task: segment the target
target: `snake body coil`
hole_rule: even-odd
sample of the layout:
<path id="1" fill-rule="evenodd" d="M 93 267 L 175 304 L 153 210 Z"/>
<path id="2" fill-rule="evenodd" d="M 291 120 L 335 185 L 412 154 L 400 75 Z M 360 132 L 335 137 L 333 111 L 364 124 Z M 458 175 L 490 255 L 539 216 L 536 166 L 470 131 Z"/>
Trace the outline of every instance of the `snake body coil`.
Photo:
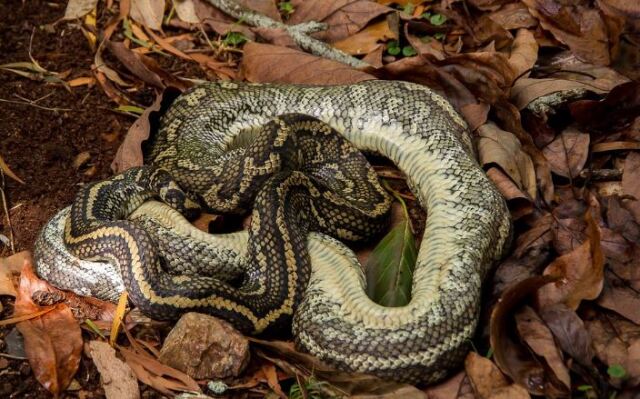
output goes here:
<path id="1" fill-rule="evenodd" d="M 63 211 L 45 227 L 35 247 L 38 273 L 59 287 L 112 299 L 125 287 L 136 304 L 153 317 L 172 318 L 186 311 L 200 311 L 222 316 L 244 331 L 256 332 L 286 323 L 293 313 L 293 333 L 297 346 L 341 368 L 412 383 L 437 381 L 460 363 L 477 324 L 481 283 L 491 264 L 501 257 L 509 238 L 510 222 L 505 202 L 477 164 L 466 125 L 448 102 L 423 86 L 403 82 L 371 81 L 348 86 L 259 85 L 219 82 L 201 85 L 180 96 L 171 106 L 145 160 L 149 166 L 125 172 L 114 179 L 86 187 L 71 208 Z M 343 239 L 360 239 L 381 231 L 390 202 L 369 166 L 348 142 L 363 150 L 379 153 L 393 161 L 407 176 L 410 187 L 429 216 L 414 272 L 411 303 L 399 308 L 385 308 L 374 303 L 365 295 L 363 276 L 353 253 L 337 240 L 310 231 L 326 232 Z M 186 215 L 198 208 L 188 197 L 216 211 L 236 212 L 250 208 L 255 197 L 250 232 L 210 236 L 195 230 L 175 211 L 153 203 L 140 203 L 157 196 Z M 79 257 L 72 256 L 62 243 L 63 235 L 70 250 Z M 105 265 L 77 258 L 108 261 Z M 138 222 L 122 221 L 126 216 Z"/>

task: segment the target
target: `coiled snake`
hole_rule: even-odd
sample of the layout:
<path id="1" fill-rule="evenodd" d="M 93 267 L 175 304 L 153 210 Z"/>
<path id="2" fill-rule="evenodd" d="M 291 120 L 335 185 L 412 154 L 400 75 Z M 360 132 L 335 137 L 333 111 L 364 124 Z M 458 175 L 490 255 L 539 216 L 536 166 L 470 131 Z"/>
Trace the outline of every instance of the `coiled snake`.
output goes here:
<path id="1" fill-rule="evenodd" d="M 137 306 L 156 318 L 172 318 L 189 310 L 222 316 L 244 332 L 257 332 L 287 323 L 293 313 L 293 332 L 297 346 L 342 369 L 364 372 L 400 381 L 430 383 L 440 379 L 461 362 L 477 324 L 482 280 L 492 264 L 502 256 L 509 241 L 510 221 L 505 202 L 477 164 L 466 125 L 447 101 L 424 86 L 404 82 L 371 81 L 345 86 L 303 86 L 217 82 L 199 85 L 177 98 L 164 117 L 144 161 L 149 167 L 135 168 L 112 179 L 83 188 L 71 208 L 64 209 L 46 225 L 36 244 L 37 273 L 61 288 L 113 300 L 126 288 Z M 378 153 L 392 160 L 407 176 L 409 187 L 429 214 L 414 273 L 411 302 L 404 307 L 389 308 L 376 305 L 365 295 L 363 276 L 354 254 L 338 241 L 316 231 L 327 232 L 344 239 L 359 239 L 380 232 L 391 202 L 363 157 L 348 142 L 361 150 Z M 187 198 L 218 211 L 237 212 L 254 206 L 250 231 L 212 236 L 192 228 L 180 214 L 167 206 L 145 200 L 158 197 L 184 214 L 191 215 L 199 206 Z M 64 246 L 63 236 L 74 255 Z"/>

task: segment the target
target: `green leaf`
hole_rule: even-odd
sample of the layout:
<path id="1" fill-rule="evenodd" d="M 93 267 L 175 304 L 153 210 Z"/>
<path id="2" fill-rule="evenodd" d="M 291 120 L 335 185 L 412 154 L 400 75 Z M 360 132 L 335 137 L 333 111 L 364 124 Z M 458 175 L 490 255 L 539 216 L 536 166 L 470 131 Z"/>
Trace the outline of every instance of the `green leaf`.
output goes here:
<path id="1" fill-rule="evenodd" d="M 447 19 L 446 16 L 445 16 L 441 14 L 435 14 L 431 16 L 430 15 L 429 20 L 432 25 L 439 26 L 445 23 Z"/>
<path id="2" fill-rule="evenodd" d="M 406 46 L 402 48 L 402 54 L 406 57 L 408 57 L 413 56 L 417 54 L 416 50 L 411 46 Z"/>
<path id="3" fill-rule="evenodd" d="M 444 39 L 445 35 L 443 32 L 439 32 L 435 33 L 433 37 L 438 40 L 440 40 Z"/>
<path id="4" fill-rule="evenodd" d="M 607 372 L 611 377 L 616 378 L 624 378 L 626 375 L 626 371 L 623 366 L 616 364 L 608 367 Z"/>
<path id="5" fill-rule="evenodd" d="M 397 44 L 397 42 L 390 42 L 388 45 L 387 52 L 388 54 L 393 55 L 393 56 L 398 55 L 401 53 L 401 49 Z M 395 45 L 394 45 L 391 43 L 395 43 Z"/>
<path id="6" fill-rule="evenodd" d="M 431 13 L 429 12 L 425 12 L 419 16 L 423 19 L 429 19 L 431 17 Z"/>
<path id="7" fill-rule="evenodd" d="M 144 109 L 140 107 L 129 105 L 121 105 L 116 108 L 117 112 L 118 111 L 139 115 L 141 115 L 144 111 Z"/>
<path id="8" fill-rule="evenodd" d="M 384 306 L 404 306 L 410 302 L 413 273 L 417 257 L 417 251 L 414 236 L 411 230 L 405 204 L 401 202 L 405 211 L 405 220 L 392 229 L 373 250 L 366 263 L 367 295 L 375 302 Z"/>
<path id="9" fill-rule="evenodd" d="M 225 36 L 223 40 L 223 43 L 228 46 L 238 46 L 241 44 L 245 43 L 248 39 L 240 32 L 228 32 Z"/>
<path id="10" fill-rule="evenodd" d="M 283 1 L 278 4 L 279 10 L 284 13 L 288 15 L 293 13 L 295 10 L 294 6 L 293 5 L 290 1 Z"/>
<path id="11" fill-rule="evenodd" d="M 415 6 L 411 3 L 407 3 L 402 9 L 403 12 L 407 14 L 411 15 L 415 9 Z"/>
<path id="12" fill-rule="evenodd" d="M 578 391 L 585 392 L 593 390 L 593 387 L 590 385 L 581 385 L 577 387 Z"/>

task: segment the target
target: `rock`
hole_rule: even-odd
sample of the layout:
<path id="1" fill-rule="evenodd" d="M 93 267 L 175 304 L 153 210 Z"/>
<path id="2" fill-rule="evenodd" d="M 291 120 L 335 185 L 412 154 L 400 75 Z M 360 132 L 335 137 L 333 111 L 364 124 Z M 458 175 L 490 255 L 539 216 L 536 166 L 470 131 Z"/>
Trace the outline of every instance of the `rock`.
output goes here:
<path id="1" fill-rule="evenodd" d="M 249 345 L 248 340 L 228 323 L 215 317 L 197 313 L 188 313 L 183 315 L 168 335 L 160 352 L 160 361 L 183 372 L 196 379 L 220 379 L 237 376 L 242 372 L 249 362 Z"/>

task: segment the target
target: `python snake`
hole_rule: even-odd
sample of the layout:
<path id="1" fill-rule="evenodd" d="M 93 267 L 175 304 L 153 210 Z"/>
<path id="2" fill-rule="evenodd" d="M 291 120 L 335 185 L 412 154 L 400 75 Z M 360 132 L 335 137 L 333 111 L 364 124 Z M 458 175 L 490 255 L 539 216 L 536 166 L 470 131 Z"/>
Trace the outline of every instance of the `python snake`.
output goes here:
<path id="1" fill-rule="evenodd" d="M 113 300 L 126 288 L 135 304 L 154 317 L 173 318 L 188 310 L 220 315 L 245 332 L 258 332 L 287 323 L 292 314 L 295 345 L 342 369 L 369 373 L 398 381 L 431 383 L 441 379 L 463 360 L 478 320 L 481 284 L 491 265 L 503 256 L 510 238 L 510 220 L 505 201 L 477 164 L 466 124 L 447 101 L 424 86 L 396 81 L 369 81 L 347 86 L 307 86 L 213 82 L 196 86 L 176 99 L 162 119 L 159 132 L 151 142 L 145 160 L 147 167 L 135 168 L 105 182 L 93 184 L 83 189 L 70 209 L 63 210 L 46 225 L 36 244 L 37 273 L 61 288 Z M 359 149 L 388 157 L 406 174 L 409 186 L 429 215 L 414 272 L 410 304 L 395 309 L 377 305 L 365 295 L 363 274 L 354 254 L 344 244 L 318 231 L 353 241 L 381 231 L 390 202 L 371 169 L 344 139 Z M 239 212 L 254 205 L 250 231 L 213 236 L 196 230 L 176 210 L 148 199 L 159 198 L 189 216 L 200 206 L 227 212 Z M 252 188 L 256 182 L 264 184 L 260 189 Z"/>

